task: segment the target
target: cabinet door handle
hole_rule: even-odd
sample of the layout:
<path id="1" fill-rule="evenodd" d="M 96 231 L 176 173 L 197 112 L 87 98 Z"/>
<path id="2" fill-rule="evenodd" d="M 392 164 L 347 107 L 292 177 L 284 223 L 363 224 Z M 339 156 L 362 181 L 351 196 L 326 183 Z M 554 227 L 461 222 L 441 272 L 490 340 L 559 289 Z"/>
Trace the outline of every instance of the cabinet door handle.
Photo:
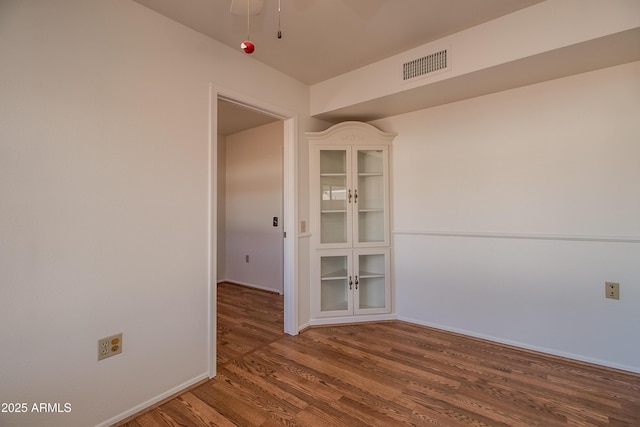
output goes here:
<path id="1" fill-rule="evenodd" d="M 354 203 L 357 203 L 358 196 L 357 189 L 354 189 Z"/>
<path id="2" fill-rule="evenodd" d="M 352 290 L 353 285 L 352 276 L 349 276 L 349 290 Z"/>
<path id="3" fill-rule="evenodd" d="M 358 286 L 359 282 L 357 274 L 355 277 L 355 289 L 358 290 Z"/>
<path id="4" fill-rule="evenodd" d="M 352 197 L 352 193 L 350 188 L 348 191 L 348 203 L 351 203 Z"/>

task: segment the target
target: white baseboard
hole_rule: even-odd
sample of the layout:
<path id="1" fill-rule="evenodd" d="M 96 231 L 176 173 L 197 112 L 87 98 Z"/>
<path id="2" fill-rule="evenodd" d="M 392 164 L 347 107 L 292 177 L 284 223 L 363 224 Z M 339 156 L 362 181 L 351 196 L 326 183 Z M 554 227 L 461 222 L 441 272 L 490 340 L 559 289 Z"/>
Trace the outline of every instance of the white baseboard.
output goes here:
<path id="1" fill-rule="evenodd" d="M 208 373 L 203 373 L 194 378 L 176 386 L 171 389 L 136 406 L 95 426 L 98 427 L 109 427 L 116 423 L 134 415 L 146 409 L 155 404 L 176 394 L 201 381 L 209 378 Z"/>
<path id="2" fill-rule="evenodd" d="M 470 331 L 422 321 L 416 319 L 399 316 L 398 320 L 414 324 L 468 336 L 485 340 L 497 343 L 534 351 L 564 358 L 596 365 L 636 373 L 640 373 L 640 368 L 631 366 L 623 365 L 604 360 L 596 359 L 544 347 L 531 345 L 517 341 L 503 339 L 488 335 L 475 333 Z"/>
<path id="3" fill-rule="evenodd" d="M 257 289 L 271 292 L 276 293 L 283 296 L 283 292 L 281 290 L 253 284 L 239 281 L 231 280 L 222 280 L 217 282 L 218 283 L 226 282 L 234 284 L 240 285 Z"/>
<path id="4" fill-rule="evenodd" d="M 381 315 L 375 315 L 353 316 L 337 317 L 317 318 L 311 319 L 308 323 L 309 326 L 320 326 L 327 325 L 344 324 L 348 324 L 370 322 L 375 322 L 393 320 L 397 320 L 397 314 L 383 314 Z"/>

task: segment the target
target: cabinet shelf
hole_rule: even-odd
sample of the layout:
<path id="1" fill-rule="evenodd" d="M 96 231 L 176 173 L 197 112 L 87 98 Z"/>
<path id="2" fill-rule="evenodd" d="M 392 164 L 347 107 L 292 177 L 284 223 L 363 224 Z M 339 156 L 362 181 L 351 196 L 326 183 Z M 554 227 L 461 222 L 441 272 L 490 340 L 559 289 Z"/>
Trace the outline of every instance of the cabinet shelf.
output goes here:
<path id="1" fill-rule="evenodd" d="M 334 209 L 332 210 L 321 210 L 322 215 L 323 214 L 325 214 L 330 213 L 328 214 L 335 213 L 346 213 L 347 211 L 346 209 L 342 209 L 338 210 Z"/>
<path id="2" fill-rule="evenodd" d="M 344 273 L 338 273 L 326 275 L 323 275 L 321 278 L 322 281 L 327 281 L 346 280 L 347 278 L 346 270 Z"/>
<path id="3" fill-rule="evenodd" d="M 379 305 L 367 304 L 365 304 L 361 303 L 359 307 L 361 310 L 372 309 L 379 309 L 380 307 Z"/>
<path id="4" fill-rule="evenodd" d="M 347 176 L 346 173 L 320 173 L 320 176 L 323 177 L 345 177 Z"/>
<path id="5" fill-rule="evenodd" d="M 344 311 L 345 309 L 345 303 L 343 302 L 338 302 L 331 304 L 327 303 L 323 304 L 322 309 L 322 311 L 328 312 L 335 311 Z"/>
<path id="6" fill-rule="evenodd" d="M 382 278 L 386 277 L 385 276 L 385 274 L 381 273 L 364 273 L 359 276 L 360 279 Z"/>
<path id="7" fill-rule="evenodd" d="M 375 177 L 381 176 L 385 175 L 381 172 L 359 172 L 358 175 L 360 177 Z"/>

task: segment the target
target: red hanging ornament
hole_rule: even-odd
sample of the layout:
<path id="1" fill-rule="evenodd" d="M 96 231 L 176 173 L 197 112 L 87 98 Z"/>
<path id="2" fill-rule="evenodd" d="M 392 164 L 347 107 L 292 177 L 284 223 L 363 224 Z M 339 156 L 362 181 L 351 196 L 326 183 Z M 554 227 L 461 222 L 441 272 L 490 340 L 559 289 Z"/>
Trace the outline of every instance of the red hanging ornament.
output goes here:
<path id="1" fill-rule="evenodd" d="M 241 43 L 241 45 L 242 50 L 246 53 L 249 54 L 253 53 L 255 49 L 255 44 L 248 40 L 245 41 Z"/>

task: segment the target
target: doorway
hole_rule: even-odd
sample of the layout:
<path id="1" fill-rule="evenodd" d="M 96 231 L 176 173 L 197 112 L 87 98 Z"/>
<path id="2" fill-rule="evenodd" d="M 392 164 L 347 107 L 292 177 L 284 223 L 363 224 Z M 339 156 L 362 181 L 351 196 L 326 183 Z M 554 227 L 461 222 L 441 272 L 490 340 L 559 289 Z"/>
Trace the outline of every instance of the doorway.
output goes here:
<path id="1" fill-rule="evenodd" d="M 261 116 L 267 123 L 278 121 L 282 123 L 282 215 L 278 219 L 278 227 L 283 237 L 282 277 L 284 300 L 284 332 L 291 335 L 298 334 L 297 305 L 297 284 L 295 280 L 297 268 L 297 247 L 296 226 L 297 222 L 295 173 L 296 163 L 297 118 L 295 113 L 234 93 L 217 91 L 211 86 L 210 91 L 210 205 L 210 233 L 209 246 L 210 250 L 209 295 L 208 308 L 209 316 L 209 377 L 214 377 L 216 373 L 216 307 L 217 301 L 216 292 L 218 272 L 218 249 L 217 245 L 219 236 L 218 225 L 218 178 L 217 174 L 218 150 L 218 130 L 223 126 L 229 125 L 231 121 L 224 119 L 227 123 L 218 123 L 219 104 L 223 101 L 225 107 L 231 105 L 236 108 L 240 108 L 242 113 L 252 113 L 256 116 Z M 273 228 L 273 214 L 269 219 Z M 248 254 L 250 264 L 252 255 Z"/>
<path id="2" fill-rule="evenodd" d="M 218 197 L 217 282 L 224 281 L 277 293 L 284 295 L 283 264 L 283 153 L 284 125 L 282 120 L 225 100 L 218 99 Z"/>

